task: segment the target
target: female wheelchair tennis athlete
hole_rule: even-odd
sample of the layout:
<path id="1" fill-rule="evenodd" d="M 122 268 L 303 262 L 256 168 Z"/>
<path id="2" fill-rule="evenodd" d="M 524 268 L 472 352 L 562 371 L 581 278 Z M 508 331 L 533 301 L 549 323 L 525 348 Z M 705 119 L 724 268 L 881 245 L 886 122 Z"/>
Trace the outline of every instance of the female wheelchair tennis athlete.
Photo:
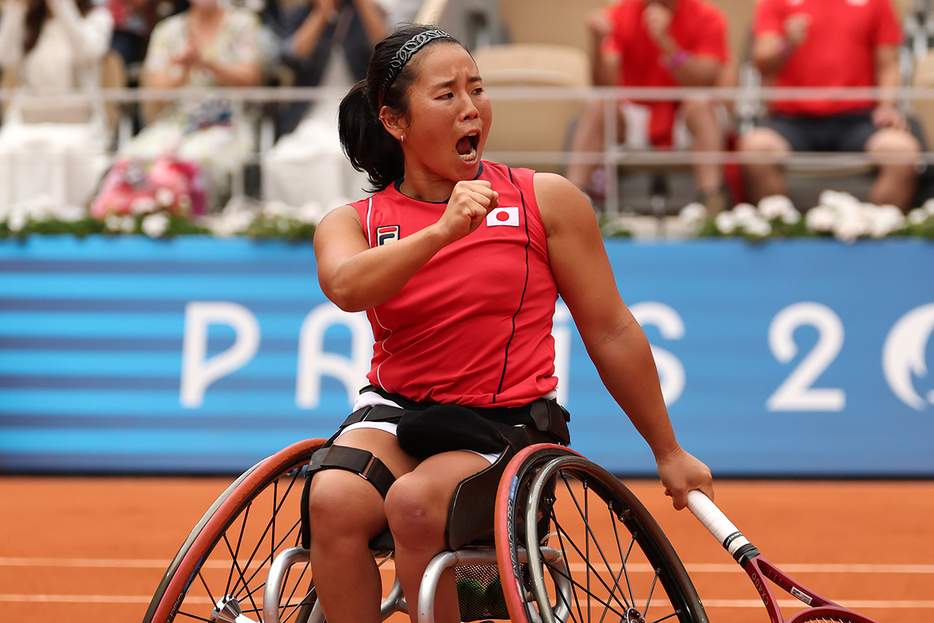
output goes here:
<path id="1" fill-rule="evenodd" d="M 652 449 L 663 486 L 679 510 L 693 488 L 713 496 L 710 469 L 679 446 L 670 423 L 647 339 L 620 297 L 592 208 L 584 195 L 562 177 L 480 160 L 492 120 L 492 107 L 470 53 L 447 32 L 407 24 L 377 45 L 366 76 L 342 101 L 339 117 L 341 142 L 353 165 L 367 174 L 376 194 L 328 213 L 314 236 L 322 292 L 345 312 L 366 311 L 376 339 L 368 386 L 359 394 L 351 417 L 329 441 L 305 441 L 271 457 L 232 485 L 196 527 L 166 575 L 145 621 L 169 621 L 179 618 L 226 621 L 325 620 L 331 623 L 375 623 L 400 608 L 414 620 L 458 621 L 511 616 L 515 620 L 589 620 L 603 612 L 618 621 L 652 621 L 676 614 L 681 621 L 705 620 L 702 607 L 678 559 L 651 517 L 615 477 L 568 449 L 566 413 L 555 401 L 553 315 L 558 295 L 564 299 L 606 387 Z M 459 576 L 466 553 L 435 573 L 433 559 L 493 535 L 502 579 Z M 399 588 L 384 602 L 381 573 L 391 559 Z M 429 603 L 412 609 L 425 575 L 433 586 Z M 301 503 L 296 498 L 307 474 L 308 486 Z M 305 522 L 298 522 L 296 506 L 305 509 Z M 609 537 L 613 547 L 595 547 Z"/>

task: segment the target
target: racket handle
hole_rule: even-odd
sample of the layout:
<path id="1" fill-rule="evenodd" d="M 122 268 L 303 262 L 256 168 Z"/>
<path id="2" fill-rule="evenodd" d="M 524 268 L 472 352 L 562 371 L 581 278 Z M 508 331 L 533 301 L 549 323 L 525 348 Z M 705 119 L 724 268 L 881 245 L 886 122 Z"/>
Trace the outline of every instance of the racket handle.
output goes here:
<path id="1" fill-rule="evenodd" d="M 752 547 L 750 543 L 718 507 L 703 493 L 697 490 L 693 490 L 688 493 L 688 507 L 695 516 L 730 554 L 739 561 L 737 552 L 742 549 L 744 555 Z"/>

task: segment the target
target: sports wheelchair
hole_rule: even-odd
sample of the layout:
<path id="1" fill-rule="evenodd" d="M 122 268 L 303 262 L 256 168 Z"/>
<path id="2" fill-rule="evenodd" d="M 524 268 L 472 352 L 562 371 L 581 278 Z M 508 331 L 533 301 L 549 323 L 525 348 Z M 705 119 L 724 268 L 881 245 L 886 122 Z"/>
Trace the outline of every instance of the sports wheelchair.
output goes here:
<path id="1" fill-rule="evenodd" d="M 518 623 L 554 623 L 604 621 L 644 623 L 675 619 L 681 623 L 707 623 L 707 617 L 692 582 L 667 538 L 642 504 L 615 476 L 565 446 L 535 443 L 510 458 L 486 493 L 458 489 L 450 514 L 448 531 L 451 550 L 437 555 L 426 569 L 415 605 L 419 623 L 433 623 L 433 598 L 442 573 L 453 566 L 458 590 L 462 621 L 509 619 Z M 167 569 L 142 623 L 197 621 L 241 623 L 324 623 L 325 619 L 317 597 L 307 549 L 301 547 L 300 499 L 310 456 L 325 443 L 320 438 L 294 444 L 258 463 L 233 482 L 198 522 Z M 394 555 L 388 531 L 369 544 L 384 580 L 383 620 L 398 612 L 408 613 L 411 606 L 392 577 Z M 459 499 L 465 508 L 493 510 L 493 527 L 477 538 L 473 527 L 453 526 L 459 515 L 478 515 L 458 509 Z"/>

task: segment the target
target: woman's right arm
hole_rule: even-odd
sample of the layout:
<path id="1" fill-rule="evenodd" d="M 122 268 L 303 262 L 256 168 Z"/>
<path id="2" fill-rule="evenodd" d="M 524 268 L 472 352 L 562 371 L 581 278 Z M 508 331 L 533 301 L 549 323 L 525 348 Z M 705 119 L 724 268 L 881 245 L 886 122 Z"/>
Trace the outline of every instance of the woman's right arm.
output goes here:
<path id="1" fill-rule="evenodd" d="M 4 4 L 0 19 L 0 65 L 4 68 L 15 68 L 21 62 L 23 54 L 25 27 L 25 19 L 27 8 L 26 0 L 8 0 Z"/>
<path id="2" fill-rule="evenodd" d="M 352 206 L 344 206 L 328 213 L 316 229 L 314 243 L 320 285 L 325 295 L 344 311 L 353 312 L 366 310 L 385 302 L 400 291 L 416 272 L 420 269 L 442 248 L 476 230 L 485 218 L 488 212 L 496 207 L 498 194 L 490 188 L 489 182 L 474 180 L 457 184 L 445 210 L 439 221 L 430 226 L 390 244 L 370 248 L 359 216 Z"/>

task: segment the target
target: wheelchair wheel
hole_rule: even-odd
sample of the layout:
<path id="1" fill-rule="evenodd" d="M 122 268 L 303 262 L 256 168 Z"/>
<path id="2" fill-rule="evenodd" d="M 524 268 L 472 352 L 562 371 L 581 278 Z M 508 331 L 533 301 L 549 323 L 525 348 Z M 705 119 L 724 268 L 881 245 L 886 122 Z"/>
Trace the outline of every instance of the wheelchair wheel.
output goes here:
<path id="1" fill-rule="evenodd" d="M 265 459 L 240 476 L 213 504 L 194 528 L 171 563 L 152 600 L 142 623 L 169 623 L 173 621 L 263 621 L 263 590 L 271 563 L 280 552 L 300 544 L 300 510 L 305 468 L 313 452 L 323 444 L 323 440 L 312 439 L 297 443 Z M 291 568 L 280 592 L 279 620 L 304 623 L 309 620 L 315 601 L 314 586 L 309 566 L 305 563 Z"/>
<path id="2" fill-rule="evenodd" d="M 500 486 L 505 512 L 497 508 L 497 549 L 502 553 L 500 563 L 507 606 L 513 621 L 533 623 L 577 622 L 611 620 L 629 623 L 650 623 L 670 619 L 686 623 L 708 623 L 705 611 L 686 571 L 663 532 L 642 504 L 615 476 L 580 455 L 559 446 L 545 445 L 523 449 L 513 460 Z M 520 562 L 527 556 L 527 572 Z"/>

